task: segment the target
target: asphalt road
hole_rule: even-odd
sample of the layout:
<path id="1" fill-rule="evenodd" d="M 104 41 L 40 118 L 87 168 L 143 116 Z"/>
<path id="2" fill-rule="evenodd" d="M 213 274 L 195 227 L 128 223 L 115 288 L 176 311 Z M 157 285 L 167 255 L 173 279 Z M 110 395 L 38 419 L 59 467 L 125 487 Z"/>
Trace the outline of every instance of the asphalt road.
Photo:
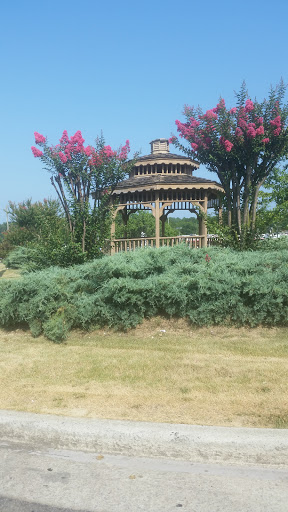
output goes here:
<path id="1" fill-rule="evenodd" d="M 7 512 L 141 512 L 172 512 L 180 509 L 189 512 L 287 512 L 288 508 L 288 468 L 280 468 L 261 466 L 194 463 L 190 461 L 128 456 L 58 449 L 48 445 L 43 446 L 2 440 L 0 447 L 0 512 Z"/>

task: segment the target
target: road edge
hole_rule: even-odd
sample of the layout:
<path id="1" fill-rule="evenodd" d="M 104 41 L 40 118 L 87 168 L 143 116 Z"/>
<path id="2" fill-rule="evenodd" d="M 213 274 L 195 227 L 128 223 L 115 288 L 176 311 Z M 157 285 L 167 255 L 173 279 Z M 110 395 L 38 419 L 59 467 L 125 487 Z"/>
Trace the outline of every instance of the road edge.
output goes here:
<path id="1" fill-rule="evenodd" d="M 288 467 L 288 430 L 280 429 L 239 428 L 160 423 L 139 422 L 116 420 L 92 419 L 37 414 L 2 410 L 0 414 L 0 442 L 10 441 L 38 446 L 47 444 L 55 449 L 67 449 L 132 456 L 158 457 L 188 460 L 192 462 L 252 465 L 256 464 L 265 466 Z"/>

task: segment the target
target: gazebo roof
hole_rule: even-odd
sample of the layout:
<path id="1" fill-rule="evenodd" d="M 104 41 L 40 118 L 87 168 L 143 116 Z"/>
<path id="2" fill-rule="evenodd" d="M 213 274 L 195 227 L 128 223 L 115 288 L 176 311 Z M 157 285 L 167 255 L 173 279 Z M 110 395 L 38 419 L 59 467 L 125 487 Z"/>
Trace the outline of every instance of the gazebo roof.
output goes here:
<path id="1" fill-rule="evenodd" d="M 160 152 L 158 153 L 150 154 L 139 157 L 135 162 L 136 164 L 144 162 L 148 160 L 152 160 L 153 158 L 153 161 L 160 160 L 172 160 L 185 161 L 190 163 L 194 166 L 198 168 L 199 167 L 199 163 L 193 160 L 189 157 L 177 154 L 175 154 L 168 152 Z"/>
<path id="2" fill-rule="evenodd" d="M 182 174 L 173 175 L 173 174 L 166 175 L 160 174 L 155 175 L 133 176 L 122 181 L 118 183 L 115 191 L 116 193 L 122 189 L 133 188 L 133 189 L 139 187 L 142 189 L 148 186 L 150 188 L 156 185 L 163 185 L 165 188 L 170 185 L 185 185 L 190 186 L 203 184 L 206 189 L 209 184 L 213 187 L 216 186 L 222 188 L 220 184 L 215 181 L 210 180 L 203 178 Z"/>
<path id="3" fill-rule="evenodd" d="M 187 164 L 195 168 L 195 169 L 199 167 L 199 163 L 189 157 L 177 154 L 170 153 L 169 146 L 169 140 L 164 138 L 160 138 L 154 140 L 150 142 L 151 148 L 151 153 L 147 155 L 139 156 L 135 162 L 135 167 L 140 167 L 138 166 L 144 165 L 164 163 L 173 163 L 173 165 L 179 163 L 180 165 Z"/>
<path id="4" fill-rule="evenodd" d="M 114 192 L 115 195 L 130 192 L 137 192 L 154 189 L 154 190 L 169 189 L 198 189 L 202 188 L 209 189 L 213 189 L 222 192 L 223 188 L 220 184 L 213 180 L 193 176 L 193 171 L 198 168 L 200 164 L 189 157 L 176 154 L 170 153 L 168 139 L 156 139 L 151 142 L 151 153 L 147 155 L 141 156 L 135 161 L 132 171 L 130 171 L 128 178 L 118 183 Z"/>

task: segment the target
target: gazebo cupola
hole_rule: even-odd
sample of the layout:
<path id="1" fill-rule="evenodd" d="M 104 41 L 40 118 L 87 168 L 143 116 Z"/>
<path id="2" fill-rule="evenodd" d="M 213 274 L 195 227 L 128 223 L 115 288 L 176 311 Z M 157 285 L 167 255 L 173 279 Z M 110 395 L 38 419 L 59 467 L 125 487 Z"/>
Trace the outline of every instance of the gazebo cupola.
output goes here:
<path id="1" fill-rule="evenodd" d="M 175 239 L 178 237 L 165 237 L 165 223 L 169 214 L 177 210 L 186 210 L 197 215 L 199 223 L 199 233 L 198 238 L 200 246 L 207 246 L 207 231 L 205 217 L 208 208 L 219 206 L 219 199 L 224 191 L 221 185 L 214 181 L 193 176 L 193 172 L 199 167 L 199 163 L 188 157 L 170 153 L 168 138 L 159 138 L 150 142 L 151 148 L 151 153 L 137 159 L 128 178 L 118 184 L 113 194 L 112 199 L 116 207 L 115 214 L 121 212 L 124 223 L 127 223 L 130 214 L 139 210 L 150 210 L 155 218 L 155 237 L 146 240 L 146 245 L 158 247 L 162 245 L 173 245 L 171 238 Z M 114 239 L 115 227 L 114 222 L 112 228 L 111 253 L 126 248 L 132 249 L 140 245 L 141 238 L 132 240 L 118 240 Z M 162 228 L 160 237 L 160 223 Z"/>
<path id="2" fill-rule="evenodd" d="M 150 142 L 151 148 L 151 154 L 164 153 L 169 153 L 169 143 L 168 139 L 162 139 L 156 139 Z"/>

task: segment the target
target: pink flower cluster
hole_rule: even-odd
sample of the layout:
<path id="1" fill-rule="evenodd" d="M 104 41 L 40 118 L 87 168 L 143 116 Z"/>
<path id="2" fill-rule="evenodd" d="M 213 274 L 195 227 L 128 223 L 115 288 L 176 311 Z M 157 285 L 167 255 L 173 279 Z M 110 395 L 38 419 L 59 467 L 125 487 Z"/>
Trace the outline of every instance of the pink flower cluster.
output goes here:
<path id="1" fill-rule="evenodd" d="M 218 130 L 225 127 L 225 136 L 220 137 L 219 142 L 225 149 L 229 153 L 237 142 L 241 144 L 246 140 L 251 141 L 257 137 L 263 144 L 267 144 L 271 141 L 271 137 L 267 137 L 267 126 L 264 127 L 264 118 L 256 115 L 254 102 L 250 99 L 247 99 L 244 106 L 236 107 L 226 110 L 225 102 L 222 98 L 215 108 L 207 110 L 205 114 L 199 114 L 198 110 L 186 106 L 184 111 L 186 116 L 186 122 L 183 123 L 178 120 L 175 122 L 180 136 L 190 142 L 191 149 L 195 152 L 208 149 L 216 140 L 215 135 L 217 133 L 221 134 Z M 278 136 L 281 132 L 282 128 L 281 118 L 279 114 L 279 107 L 277 104 L 273 110 L 275 118 L 270 121 L 270 130 L 274 136 Z M 221 114 L 221 122 L 219 128 L 219 122 L 214 122 Z M 169 141 L 173 143 L 175 140 L 174 135 Z M 234 125 L 234 120 L 237 120 L 237 126 Z M 236 116 L 232 118 L 228 114 Z"/>
<path id="2" fill-rule="evenodd" d="M 217 119 L 218 117 L 217 113 L 212 109 L 208 110 L 207 110 L 205 114 L 202 117 L 202 119 L 212 120 L 213 119 Z M 199 123 L 194 119 L 195 123 L 198 123 L 199 126 Z"/>
<path id="3" fill-rule="evenodd" d="M 247 122 L 242 117 L 238 119 L 238 123 L 239 127 L 243 130 L 246 130 L 247 128 Z"/>
<path id="4" fill-rule="evenodd" d="M 264 135 L 264 127 L 265 126 L 261 125 L 256 129 L 256 135 Z"/>
<path id="5" fill-rule="evenodd" d="M 67 130 L 64 130 L 61 138 L 58 145 L 50 147 L 51 155 L 52 158 L 59 158 L 63 164 L 67 162 L 67 161 L 72 159 L 72 154 L 78 154 L 84 152 L 84 145 L 83 145 L 85 141 L 82 136 L 81 131 L 77 131 L 70 139 L 68 135 Z"/>
<path id="6" fill-rule="evenodd" d="M 250 111 L 254 110 L 254 106 L 253 102 L 249 99 L 247 99 L 245 105 L 245 112 L 252 112 Z"/>
<path id="7" fill-rule="evenodd" d="M 61 145 L 65 145 L 69 143 L 69 138 L 67 130 L 64 130 L 61 138 L 60 139 L 60 143 Z"/>
<path id="8" fill-rule="evenodd" d="M 35 139 L 35 143 L 38 144 L 45 143 L 46 141 L 46 137 L 45 137 L 37 132 L 34 132 Z"/>
<path id="9" fill-rule="evenodd" d="M 104 147 L 100 152 L 101 156 L 108 158 L 108 159 L 111 158 L 115 157 L 117 154 L 117 152 L 112 150 L 111 146 L 109 145 L 105 146 Z"/>
<path id="10" fill-rule="evenodd" d="M 92 156 L 95 152 L 94 148 L 90 146 L 86 146 L 88 147 L 84 148 L 84 154 L 88 157 Z"/>
<path id="11" fill-rule="evenodd" d="M 249 123 L 247 127 L 248 128 L 246 134 L 247 132 L 247 137 L 250 138 L 255 138 L 256 136 L 255 123 Z"/>
<path id="12" fill-rule="evenodd" d="M 191 117 L 187 123 L 182 123 L 178 120 L 174 121 L 177 126 L 177 130 L 180 134 L 180 136 L 190 141 L 192 140 L 191 146 L 194 151 L 196 151 L 201 147 L 207 149 L 213 140 L 207 135 L 212 133 L 215 129 L 212 123 L 211 125 L 211 120 L 218 116 L 211 111 L 208 110 L 205 115 L 200 118 L 205 119 L 209 122 L 209 131 L 206 129 L 198 129 L 200 122 L 195 119 L 196 118 Z M 208 117 L 206 116 L 208 111 Z"/>
<path id="13" fill-rule="evenodd" d="M 238 120 L 238 125 L 235 131 L 235 135 L 239 138 L 243 137 L 244 133 L 246 133 L 248 139 L 254 139 L 258 135 L 264 136 L 265 132 L 263 124 L 263 117 L 255 118 L 255 120 L 260 126 L 256 129 L 256 124 L 253 122 L 248 123 L 248 116 L 247 112 L 251 111 L 253 106 L 254 110 L 254 106 L 251 100 L 247 100 L 246 103 L 245 109 L 241 109 Z M 247 110 L 247 104 L 248 106 L 248 111 Z"/>
<path id="14" fill-rule="evenodd" d="M 58 154 L 59 157 L 62 162 L 62 163 L 66 163 L 68 159 L 66 155 L 62 152 L 60 151 Z"/>
<path id="15" fill-rule="evenodd" d="M 197 128 L 200 124 L 201 123 L 194 118 L 192 116 L 190 119 L 190 126 L 193 128 Z"/>
<path id="16" fill-rule="evenodd" d="M 223 145 L 226 151 L 229 152 L 231 151 L 233 147 L 233 143 L 232 143 L 224 138 L 222 135 L 219 140 L 220 144 Z"/>
<path id="17" fill-rule="evenodd" d="M 68 142 L 69 149 L 71 153 L 79 153 L 84 151 L 84 147 L 83 145 L 85 141 L 83 138 L 80 130 L 79 130 L 70 138 L 70 142 Z"/>
<path id="18" fill-rule="evenodd" d="M 183 137 L 187 139 L 189 139 L 189 137 L 193 137 L 195 135 L 195 131 L 194 127 L 191 126 L 190 123 L 182 123 L 178 120 L 176 120 L 175 123 L 177 127 L 177 131 L 179 132 L 181 137 Z"/>
<path id="19" fill-rule="evenodd" d="M 83 152 L 88 158 L 88 162 L 90 166 L 98 166 L 102 165 L 103 161 L 103 158 L 98 155 L 95 150 L 92 146 L 86 146 L 88 147 L 84 148 Z"/>
<path id="20" fill-rule="evenodd" d="M 231 141 L 225 140 L 224 145 L 225 148 L 227 152 L 230 152 L 231 151 L 233 147 L 233 143 L 229 142 Z"/>
<path id="21" fill-rule="evenodd" d="M 215 108 L 213 108 L 214 113 L 215 112 L 219 112 L 219 111 L 224 109 L 226 108 L 225 103 L 225 101 L 222 97 L 219 102 Z"/>
<path id="22" fill-rule="evenodd" d="M 247 122 L 248 118 L 247 113 L 243 108 L 240 108 L 240 110 L 238 120 L 238 125 L 242 130 L 246 130 L 247 128 Z"/>
<path id="23" fill-rule="evenodd" d="M 120 161 L 125 161 L 130 150 L 129 140 L 127 140 L 125 145 L 117 151 L 113 151 L 110 145 L 105 146 L 97 153 L 95 149 L 90 146 L 84 147 L 85 140 L 82 136 L 81 131 L 77 131 L 70 139 L 66 129 L 64 130 L 58 145 L 48 148 L 50 151 L 50 157 L 55 160 L 59 159 L 64 164 L 72 160 L 73 156 L 79 154 L 85 155 L 88 159 L 87 164 L 91 166 L 97 166 L 101 165 L 108 160 L 112 158 L 116 158 Z M 42 135 L 36 132 L 34 132 L 36 144 L 46 144 L 46 138 Z M 33 146 L 31 147 L 34 157 L 39 157 L 43 156 L 43 152 Z"/>
<path id="24" fill-rule="evenodd" d="M 274 134 L 274 135 L 278 136 L 280 134 L 281 130 L 281 118 L 279 114 L 276 118 L 270 121 L 270 125 L 275 128 L 273 132 Z"/>
<path id="25" fill-rule="evenodd" d="M 31 148 L 33 154 L 35 158 L 43 156 L 43 152 L 37 148 L 33 146 Z"/>
<path id="26" fill-rule="evenodd" d="M 121 149 L 121 150 L 119 154 L 119 159 L 122 161 L 126 160 L 129 152 L 130 152 L 130 143 L 127 139 L 125 144 Z"/>

